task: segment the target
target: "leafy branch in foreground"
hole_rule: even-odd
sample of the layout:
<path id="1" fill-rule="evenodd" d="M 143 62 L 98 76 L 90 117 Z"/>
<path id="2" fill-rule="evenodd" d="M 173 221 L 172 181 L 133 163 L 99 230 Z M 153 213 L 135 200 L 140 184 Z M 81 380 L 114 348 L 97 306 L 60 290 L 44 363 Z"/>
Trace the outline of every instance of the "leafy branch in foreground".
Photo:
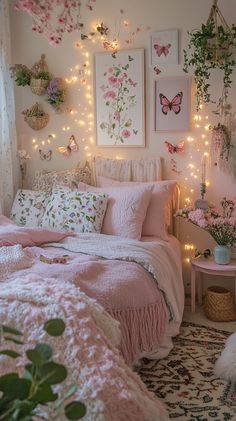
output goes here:
<path id="1" fill-rule="evenodd" d="M 25 371 L 21 378 L 17 372 L 13 372 L 0 376 L 0 421 L 33 421 L 35 415 L 39 419 L 38 414 L 39 410 L 46 407 L 48 403 L 55 402 L 55 419 L 59 419 L 56 413 L 59 413 L 65 400 L 74 395 L 77 390 L 77 385 L 72 385 L 62 398 L 53 390 L 53 386 L 62 383 L 67 377 L 67 370 L 65 366 L 53 360 L 53 349 L 46 343 L 38 343 L 35 347 L 26 351 L 27 363 L 24 367 Z M 22 357 L 22 353 L 2 346 L 10 342 L 14 343 L 19 349 L 24 343 L 22 340 L 22 334 L 19 330 L 5 325 L 0 325 L 0 337 L 1 347 L 0 354 L 10 358 L 15 359 Z M 64 406 L 64 413 L 65 419 L 76 420 L 83 418 L 86 413 L 86 407 L 82 402 L 75 400 L 68 403 Z M 51 319 L 45 323 L 44 328 L 48 335 L 55 337 L 63 335 L 65 328 L 65 322 L 61 319 Z"/>

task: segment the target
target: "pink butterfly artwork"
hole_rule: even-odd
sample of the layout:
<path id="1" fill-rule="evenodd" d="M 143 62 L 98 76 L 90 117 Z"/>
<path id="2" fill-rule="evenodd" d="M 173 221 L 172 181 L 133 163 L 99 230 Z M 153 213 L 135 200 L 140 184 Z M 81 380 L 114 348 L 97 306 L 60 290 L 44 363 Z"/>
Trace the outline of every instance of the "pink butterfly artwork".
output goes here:
<path id="1" fill-rule="evenodd" d="M 165 141 L 165 144 L 169 153 L 171 154 L 178 153 L 182 153 L 184 149 L 184 143 L 185 143 L 183 139 L 182 141 L 181 141 L 175 146 L 169 142 L 167 141 Z"/>
<path id="2" fill-rule="evenodd" d="M 74 135 L 71 135 L 70 139 L 69 140 L 69 144 L 66 146 L 59 147 L 58 146 L 57 151 L 65 156 L 65 157 L 69 157 L 73 151 L 74 152 L 75 152 L 79 150 L 79 147 L 77 143 Z"/>
<path id="3" fill-rule="evenodd" d="M 162 113 L 165 115 L 167 115 L 169 111 L 173 111 L 175 114 L 179 114 L 181 110 L 182 99 L 183 97 L 183 92 L 180 92 L 176 94 L 172 100 L 173 101 L 169 101 L 169 100 L 164 94 L 160 93 L 159 95 L 160 101 L 161 106 L 162 104 Z"/>
<path id="4" fill-rule="evenodd" d="M 158 57 L 159 57 L 163 54 L 165 56 L 167 56 L 168 55 L 170 51 L 169 51 L 171 47 L 171 44 L 169 43 L 166 45 L 164 45 L 154 44 L 154 48 Z"/>

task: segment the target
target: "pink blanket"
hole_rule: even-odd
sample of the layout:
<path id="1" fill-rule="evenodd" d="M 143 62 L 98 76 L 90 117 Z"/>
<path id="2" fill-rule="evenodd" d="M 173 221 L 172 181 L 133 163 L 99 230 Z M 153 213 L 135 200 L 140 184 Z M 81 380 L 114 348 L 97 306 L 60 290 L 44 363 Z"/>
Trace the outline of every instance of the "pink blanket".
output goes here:
<path id="1" fill-rule="evenodd" d="M 116 327 L 112 318 L 109 325 L 109 317 L 100 306 L 90 299 L 76 287 L 62 278 L 59 280 L 49 274 L 46 278 L 35 273 L 25 275 L 22 270 L 20 277 L 2 283 L 0 290 L 0 323 L 12 325 L 20 329 L 24 334 L 26 344 L 25 348 L 33 346 L 38 340 L 52 344 L 56 359 L 67 365 L 69 373 L 68 384 L 77 383 L 78 387 L 77 397 L 86 404 L 87 413 L 83 421 L 168 421 L 166 412 L 161 403 L 146 388 L 138 376 L 129 369 L 105 332 L 109 330 L 116 335 Z M 66 322 L 66 329 L 62 337 L 51 339 L 42 331 L 42 326 L 47 319 L 61 316 Z M 15 368 L 15 361 L 5 356 L 0 356 L 0 362 L 1 374 L 12 372 Z M 18 370 L 23 371 L 24 360 L 19 360 L 18 365 Z M 14 350 L 17 345 L 11 342 L 11 346 Z M 39 267 L 36 263 L 34 270 L 38 271 Z M 46 413 L 49 407 L 44 407 Z"/>
<path id="2" fill-rule="evenodd" d="M 28 256 L 31 256 L 33 263 L 32 267 L 20 271 L 16 274 L 22 279 L 29 274 L 40 274 L 45 277 L 49 277 L 57 280 L 59 286 L 62 282 L 70 282 L 78 287 L 90 297 L 95 298 L 114 318 L 120 322 L 122 337 L 120 348 L 126 362 L 130 365 L 136 362 L 143 355 L 157 349 L 163 336 L 168 318 L 166 306 L 162 295 L 150 275 L 141 267 L 135 263 L 116 260 L 111 261 L 102 259 L 95 256 L 90 256 L 83 254 L 70 252 L 50 247 L 44 249 L 36 247 L 25 248 Z M 39 256 L 42 255 L 48 258 L 65 255 L 69 255 L 66 264 L 48 264 L 40 261 Z M 17 275 L 11 274 L 8 279 L 13 279 Z"/>

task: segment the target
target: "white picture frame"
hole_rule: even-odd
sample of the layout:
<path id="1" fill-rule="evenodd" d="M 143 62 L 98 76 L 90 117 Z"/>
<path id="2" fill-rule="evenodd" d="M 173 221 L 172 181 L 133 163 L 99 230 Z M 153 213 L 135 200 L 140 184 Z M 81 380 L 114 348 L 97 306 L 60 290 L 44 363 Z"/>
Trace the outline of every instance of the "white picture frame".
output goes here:
<path id="1" fill-rule="evenodd" d="M 178 30 L 167 30 L 163 31 L 156 31 L 150 33 L 150 63 L 152 66 L 170 64 L 178 64 L 179 59 L 178 48 Z"/>
<path id="2" fill-rule="evenodd" d="M 191 77 L 185 76 L 180 76 L 178 77 L 162 77 L 155 80 L 155 91 L 154 95 L 155 101 L 154 130 L 158 132 L 169 132 L 182 131 L 184 132 L 190 130 L 191 112 Z"/>
<path id="3" fill-rule="evenodd" d="M 144 49 L 132 49 L 130 50 L 123 50 L 112 54 L 111 52 L 95 54 L 95 86 L 96 108 L 96 140 L 97 146 L 106 147 L 145 147 L 145 109 L 144 86 Z"/>

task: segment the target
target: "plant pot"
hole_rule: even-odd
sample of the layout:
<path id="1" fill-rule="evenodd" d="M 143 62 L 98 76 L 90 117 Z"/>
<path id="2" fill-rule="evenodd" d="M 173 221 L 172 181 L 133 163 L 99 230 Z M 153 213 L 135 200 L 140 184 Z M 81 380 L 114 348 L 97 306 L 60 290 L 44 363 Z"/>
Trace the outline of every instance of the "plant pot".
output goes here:
<path id="1" fill-rule="evenodd" d="M 230 263 L 231 257 L 231 249 L 229 246 L 221 245 L 216 245 L 213 252 L 214 258 L 215 263 L 223 265 L 228 264 Z"/>
<path id="2" fill-rule="evenodd" d="M 196 209 L 200 209 L 207 210 L 209 208 L 209 204 L 207 200 L 201 199 L 197 199 L 195 202 L 195 207 Z"/>
<path id="3" fill-rule="evenodd" d="M 49 83 L 49 80 L 40 79 L 32 78 L 31 77 L 30 86 L 31 90 L 34 94 L 39 95 L 43 95 L 46 91 L 47 87 Z"/>
<path id="4" fill-rule="evenodd" d="M 49 119 L 49 115 L 47 114 L 42 115 L 44 116 L 27 116 L 26 115 L 25 120 L 28 124 L 33 130 L 40 130 L 45 127 L 48 123 Z"/>
<path id="5" fill-rule="evenodd" d="M 208 49 L 210 59 L 208 60 L 214 63 L 224 63 L 225 61 L 225 54 L 229 55 L 229 44 L 227 41 L 220 46 L 219 47 L 217 33 L 214 38 L 208 40 L 207 43 L 207 51 Z"/>

